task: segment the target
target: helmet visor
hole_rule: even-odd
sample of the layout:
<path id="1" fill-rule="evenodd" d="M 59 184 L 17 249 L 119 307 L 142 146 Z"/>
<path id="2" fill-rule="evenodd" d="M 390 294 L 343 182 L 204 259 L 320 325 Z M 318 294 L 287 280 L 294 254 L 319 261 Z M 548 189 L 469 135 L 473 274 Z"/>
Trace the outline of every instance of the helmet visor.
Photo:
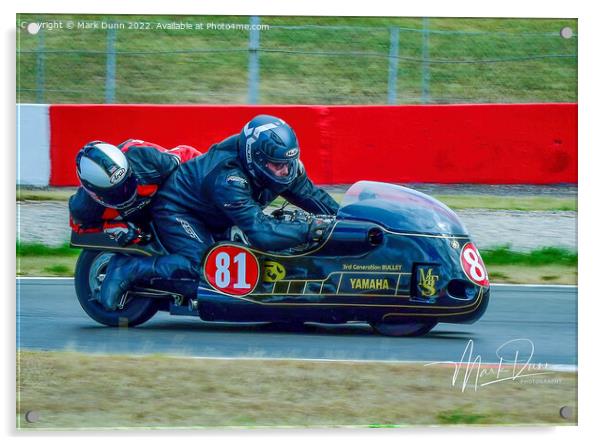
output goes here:
<path id="1" fill-rule="evenodd" d="M 297 174 L 298 168 L 298 159 L 293 159 L 284 161 L 282 160 L 275 160 L 265 159 L 259 166 L 263 173 L 269 177 L 271 181 L 280 184 L 288 185 L 293 181 Z"/>
<path id="2" fill-rule="evenodd" d="M 107 207 L 118 209 L 126 208 L 134 202 L 136 197 L 137 182 L 135 176 L 130 172 L 127 178 L 117 185 L 106 189 L 97 189 L 95 192 L 85 187 L 88 192 L 94 200 Z"/>

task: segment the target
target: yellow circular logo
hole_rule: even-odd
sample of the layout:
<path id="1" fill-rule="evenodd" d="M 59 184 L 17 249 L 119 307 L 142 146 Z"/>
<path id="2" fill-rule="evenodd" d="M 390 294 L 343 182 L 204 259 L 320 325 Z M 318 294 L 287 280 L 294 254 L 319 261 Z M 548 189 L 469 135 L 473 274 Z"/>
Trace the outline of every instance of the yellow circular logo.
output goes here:
<path id="1" fill-rule="evenodd" d="M 263 282 L 274 282 L 279 281 L 284 279 L 286 275 L 286 270 L 283 265 L 277 262 L 273 261 L 267 261 L 264 263 Z"/>

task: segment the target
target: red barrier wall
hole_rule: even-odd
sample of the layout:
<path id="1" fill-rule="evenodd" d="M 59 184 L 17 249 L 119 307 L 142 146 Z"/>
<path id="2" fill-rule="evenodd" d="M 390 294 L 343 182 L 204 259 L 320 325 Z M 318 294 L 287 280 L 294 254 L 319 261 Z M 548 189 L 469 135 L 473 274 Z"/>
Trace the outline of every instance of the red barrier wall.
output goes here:
<path id="1" fill-rule="evenodd" d="M 300 142 L 302 158 L 313 181 L 319 184 L 351 183 L 363 179 L 391 182 L 479 183 L 501 184 L 526 183 L 577 183 L 577 104 L 488 104 L 482 105 L 350 106 L 225 106 L 133 105 L 50 105 L 50 140 L 51 171 L 50 186 L 78 185 L 74 165 L 75 154 L 86 142 L 97 139 L 116 144 L 128 138 L 144 139 L 168 147 L 187 143 L 205 152 L 210 145 L 240 130 L 254 115 L 262 113 L 279 116 L 293 126 Z"/>

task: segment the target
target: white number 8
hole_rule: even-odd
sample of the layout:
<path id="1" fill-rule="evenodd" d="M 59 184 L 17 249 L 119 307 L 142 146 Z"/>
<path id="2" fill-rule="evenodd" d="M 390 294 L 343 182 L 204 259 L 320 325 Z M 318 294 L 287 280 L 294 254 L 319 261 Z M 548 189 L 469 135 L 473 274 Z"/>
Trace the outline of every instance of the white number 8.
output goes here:
<path id="1" fill-rule="evenodd" d="M 476 281 L 481 281 L 486 278 L 486 274 L 484 269 L 479 262 L 479 258 L 476 252 L 472 249 L 468 248 L 463 253 L 464 258 L 471 267 L 469 271 L 471 277 Z"/>
<path id="2" fill-rule="evenodd" d="M 230 263 L 230 256 L 224 252 L 220 252 L 216 257 L 216 265 L 217 269 L 215 278 L 216 284 L 219 288 L 226 288 L 230 283 L 230 273 L 229 269 Z"/>

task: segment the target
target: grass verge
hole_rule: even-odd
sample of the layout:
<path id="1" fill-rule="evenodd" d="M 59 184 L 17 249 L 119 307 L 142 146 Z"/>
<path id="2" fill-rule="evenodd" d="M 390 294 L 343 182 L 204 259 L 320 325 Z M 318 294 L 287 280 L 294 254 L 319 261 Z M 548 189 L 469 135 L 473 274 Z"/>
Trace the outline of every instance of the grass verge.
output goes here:
<path id="1" fill-rule="evenodd" d="M 554 284 L 577 284 L 577 253 L 565 249 L 551 248 L 545 248 L 527 252 L 515 252 L 505 246 L 483 251 L 482 249 L 481 254 L 488 270 L 492 283 Z M 38 276 L 69 277 L 73 276 L 75 265 L 80 249 L 69 248 L 68 244 L 55 247 L 51 247 L 38 244 L 30 244 L 22 243 L 17 245 L 17 276 Z"/>
<path id="2" fill-rule="evenodd" d="M 60 246 L 53 247 L 35 243 L 17 243 L 16 249 L 17 255 L 17 276 L 37 276 L 60 277 L 72 277 L 74 274 L 75 264 L 81 249 L 70 248 L 68 244 Z"/>
<path id="3" fill-rule="evenodd" d="M 577 374 L 564 372 L 506 381 L 474 389 L 474 383 L 463 392 L 458 382 L 452 387 L 453 368 L 446 366 L 425 366 L 421 364 L 250 360 L 239 361 L 178 358 L 162 356 L 102 356 L 68 352 L 42 352 L 20 351 L 18 357 L 17 387 L 18 393 L 17 419 L 19 428 L 35 429 L 128 428 L 176 427 L 181 428 L 208 427 L 314 426 L 352 425 L 382 427 L 402 425 L 527 424 L 574 425 L 577 417 L 566 420 L 559 416 L 561 406 L 576 408 Z M 34 411 L 40 416 L 36 423 L 25 422 L 24 417 L 27 411 Z M 494 379 L 489 372 L 489 377 L 481 377 L 479 383 Z M 502 376 L 507 377 L 511 370 L 505 369 Z"/>
<path id="4" fill-rule="evenodd" d="M 24 277 L 74 277 L 75 264 L 77 260 L 77 257 L 67 256 L 58 256 L 53 258 L 49 257 L 17 257 L 17 276 Z"/>
<path id="5" fill-rule="evenodd" d="M 433 196 L 454 210 L 475 209 L 532 211 L 577 211 L 577 199 L 568 197 L 538 196 L 504 196 L 482 195 L 438 195 Z M 76 188 L 67 188 L 35 189 L 17 187 L 16 197 L 17 201 L 68 201 L 69 197 L 75 192 Z M 344 194 L 340 192 L 332 192 L 331 195 L 337 202 L 341 202 Z M 271 206 L 279 207 L 284 204 L 284 198 L 277 198 Z"/>
<path id="6" fill-rule="evenodd" d="M 432 196 L 445 204 L 453 210 L 463 210 L 474 209 L 497 210 L 536 211 L 577 211 L 577 198 L 541 196 L 505 196 L 483 195 L 440 195 L 434 194 Z M 330 192 L 331 196 L 338 202 L 341 203 L 344 194 L 341 192 Z M 277 198 L 271 205 L 278 207 L 283 205 L 285 201 L 283 198 Z"/>
<path id="7" fill-rule="evenodd" d="M 68 243 L 58 246 L 49 246 L 39 243 L 21 243 L 17 242 L 16 249 L 17 257 L 50 257 L 54 258 L 59 257 L 76 257 L 79 255 L 80 249 L 71 248 Z"/>
<path id="8" fill-rule="evenodd" d="M 33 189 L 21 187 L 17 187 L 16 194 L 16 201 L 62 201 L 67 202 L 70 196 L 74 194 L 77 188 L 73 187 L 57 188 L 45 189 Z"/>
<path id="9" fill-rule="evenodd" d="M 575 198 L 541 196 L 504 196 L 482 195 L 434 195 L 434 197 L 444 203 L 449 207 L 455 210 L 477 209 L 500 210 L 535 211 L 577 211 L 577 199 Z"/>
<path id="10" fill-rule="evenodd" d="M 577 266 L 578 258 L 577 254 L 566 249 L 549 247 L 538 249 L 528 252 L 519 252 L 511 251 L 507 245 L 482 251 L 482 257 L 486 265 L 515 265 L 538 266 L 550 265 Z"/>
<path id="11" fill-rule="evenodd" d="M 39 63 L 35 52 L 44 36 L 44 100 L 48 103 L 103 103 L 106 74 L 107 29 L 81 29 L 76 33 L 65 28 L 32 35 L 19 23 L 65 21 L 149 22 L 153 29 L 119 29 L 115 34 L 117 60 L 115 97 L 118 103 L 246 103 L 248 88 L 245 74 L 248 68 L 249 32 L 244 30 L 162 30 L 155 27 L 157 23 L 182 22 L 193 24 L 201 22 L 249 24 L 249 18 L 242 16 L 120 16 L 33 14 L 18 14 L 17 97 L 19 103 L 36 102 Z M 390 26 L 399 29 L 396 95 L 396 103 L 420 103 L 423 98 L 423 19 L 418 17 L 323 17 L 263 16 L 260 23 L 270 25 L 270 30 L 261 31 L 259 50 L 259 104 L 327 104 L 331 103 L 382 104 L 387 103 L 390 41 Z M 433 18 L 429 18 L 428 58 L 433 61 L 429 68 L 429 100 L 436 103 L 481 102 L 571 102 L 577 101 L 577 38 L 562 39 L 559 30 L 568 26 L 578 35 L 578 24 L 576 19 Z"/>
<path id="12" fill-rule="evenodd" d="M 527 252 L 516 252 L 511 250 L 506 245 L 498 248 L 480 251 L 487 268 L 490 280 L 494 283 L 539 284 L 559 284 L 572 285 L 577 284 L 577 267 L 578 257 L 577 253 L 564 249 L 548 247 Z"/>
<path id="13" fill-rule="evenodd" d="M 486 263 L 489 276 L 491 283 L 496 284 L 522 284 L 577 285 L 577 268 L 573 267 L 552 265 L 545 266 L 499 265 L 490 265 Z"/>

